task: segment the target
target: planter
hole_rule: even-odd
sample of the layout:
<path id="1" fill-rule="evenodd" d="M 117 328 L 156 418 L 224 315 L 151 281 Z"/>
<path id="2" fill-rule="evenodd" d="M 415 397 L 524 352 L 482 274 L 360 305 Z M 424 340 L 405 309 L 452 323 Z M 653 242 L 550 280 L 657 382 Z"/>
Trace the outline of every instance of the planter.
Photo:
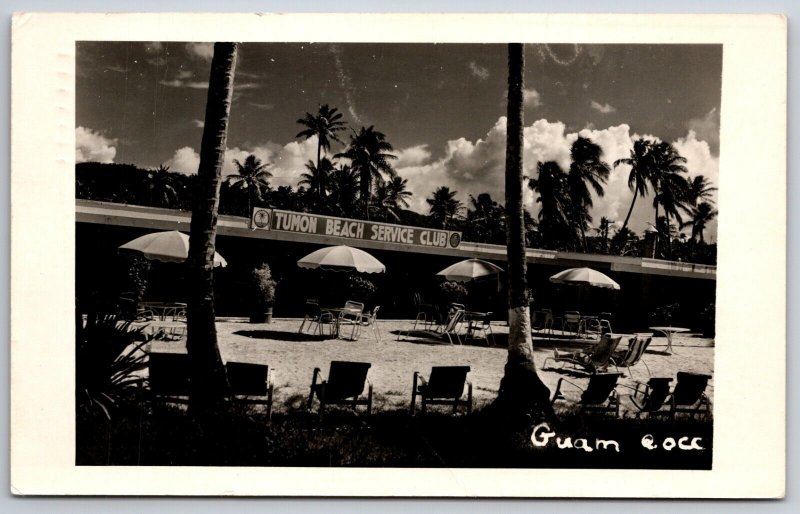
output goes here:
<path id="1" fill-rule="evenodd" d="M 261 310 L 251 313 L 250 318 L 250 323 L 272 323 L 273 309 L 272 307 L 268 307 Z"/>

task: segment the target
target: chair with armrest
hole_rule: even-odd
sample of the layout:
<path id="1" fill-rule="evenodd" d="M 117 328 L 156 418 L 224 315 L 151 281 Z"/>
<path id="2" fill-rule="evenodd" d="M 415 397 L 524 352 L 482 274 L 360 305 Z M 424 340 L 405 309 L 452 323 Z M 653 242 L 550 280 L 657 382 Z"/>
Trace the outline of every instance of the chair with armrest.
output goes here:
<path id="1" fill-rule="evenodd" d="M 364 303 L 347 300 L 343 309 L 339 314 L 338 322 L 339 334 L 341 335 L 342 328 L 350 325 L 351 329 L 350 339 L 355 340 L 358 338 L 356 333 L 360 325 L 364 309 Z"/>
<path id="2" fill-rule="evenodd" d="M 381 306 L 375 306 L 374 309 L 366 314 L 362 314 L 359 323 L 358 329 L 356 332 L 356 339 L 360 338 L 360 332 L 362 328 L 370 328 L 375 338 L 376 342 L 381 342 L 381 337 L 380 330 L 377 323 L 377 316 Z"/>
<path id="3" fill-rule="evenodd" d="M 562 332 L 566 332 L 569 331 L 575 333 L 576 335 L 580 332 L 582 328 L 581 317 L 580 313 L 576 311 L 566 311 L 562 318 Z"/>
<path id="4" fill-rule="evenodd" d="M 273 381 L 274 369 L 266 365 L 250 363 L 234 362 L 227 362 L 226 371 L 231 391 L 232 398 L 235 402 L 248 405 L 265 405 L 267 422 L 271 421 L 274 387 Z"/>
<path id="5" fill-rule="evenodd" d="M 562 349 L 555 348 L 553 357 L 546 358 L 542 365 L 542 370 L 546 369 L 546 365 L 548 361 L 561 362 L 563 366 L 569 364 L 576 368 L 579 368 L 591 373 L 603 372 L 607 370 L 613 354 L 621 340 L 622 336 L 611 334 L 604 334 L 596 344 L 587 352 L 568 352 Z"/>
<path id="6" fill-rule="evenodd" d="M 640 362 L 644 364 L 649 377 L 650 371 L 646 363 L 642 358 L 647 348 L 652 341 L 652 337 L 642 337 L 634 336 L 629 339 L 628 347 L 625 351 L 613 353 L 611 361 L 618 371 L 620 367 L 625 367 L 628 371 L 628 375 L 632 377 L 632 372 L 631 368 Z"/>
<path id="7" fill-rule="evenodd" d="M 148 357 L 149 373 L 148 378 L 149 390 L 153 403 L 182 404 L 188 403 L 191 383 L 190 374 L 190 362 L 188 353 L 171 353 L 151 352 Z"/>
<path id="8" fill-rule="evenodd" d="M 579 402 L 580 409 L 584 412 L 598 412 L 604 414 L 611 414 L 615 417 L 619 417 L 619 401 L 616 386 L 621 373 L 598 373 L 590 376 L 588 384 L 584 387 L 564 378 L 559 379 L 551 402 L 552 406 L 558 401 L 567 401 L 563 388 L 567 385 L 582 392 Z"/>
<path id="9" fill-rule="evenodd" d="M 311 411 L 315 395 L 319 402 L 319 414 L 321 418 L 326 406 L 335 404 L 351 406 L 355 410 L 358 405 L 365 405 L 367 409 L 367 414 L 371 414 L 373 388 L 367 376 L 372 363 L 344 361 L 331 361 L 327 380 L 322 374 L 319 368 L 314 369 L 307 407 Z M 366 385 L 368 393 L 366 397 L 362 396 Z"/>
<path id="10" fill-rule="evenodd" d="M 410 408 L 410 413 L 414 416 L 418 396 L 421 401 L 421 412 L 425 414 L 428 405 L 450 405 L 455 415 L 459 406 L 465 406 L 468 415 L 472 410 L 472 383 L 466 379 L 470 370 L 470 366 L 433 366 L 427 380 L 420 372 L 415 371 L 413 377 L 412 396 Z M 467 389 L 467 397 L 463 400 L 465 385 Z"/>

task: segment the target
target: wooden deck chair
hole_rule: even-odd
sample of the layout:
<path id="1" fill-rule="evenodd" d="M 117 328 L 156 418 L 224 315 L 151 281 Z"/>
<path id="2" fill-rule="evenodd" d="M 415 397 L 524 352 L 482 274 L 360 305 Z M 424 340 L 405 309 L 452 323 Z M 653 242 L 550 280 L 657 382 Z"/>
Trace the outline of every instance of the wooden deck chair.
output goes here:
<path id="1" fill-rule="evenodd" d="M 371 414 L 372 406 L 373 387 L 367 377 L 371 363 L 343 361 L 331 361 L 327 381 L 319 368 L 314 368 L 311 387 L 307 405 L 309 411 L 312 407 L 315 394 L 319 402 L 319 415 L 322 416 L 324 410 L 327 405 L 338 404 L 350 405 L 355 410 L 358 405 L 365 405 L 367 409 L 367 414 Z M 366 384 L 368 393 L 366 398 L 362 397 Z"/>
<path id="2" fill-rule="evenodd" d="M 582 392 L 579 402 L 580 408 L 582 412 L 598 412 L 604 414 L 612 414 L 617 418 L 619 414 L 619 401 L 616 389 L 617 382 L 622 373 L 599 373 L 590 376 L 589 381 L 586 387 L 582 387 L 575 383 L 564 378 L 560 378 L 557 384 L 551 403 L 553 405 L 558 401 L 568 401 L 564 395 L 562 387 L 566 384 Z"/>
<path id="3" fill-rule="evenodd" d="M 362 314 L 359 321 L 358 329 L 356 332 L 356 339 L 359 338 L 361 329 L 365 327 L 371 329 L 377 343 L 381 341 L 380 330 L 377 323 L 377 316 L 381 306 L 375 306 L 373 310 L 367 314 Z"/>
<path id="4" fill-rule="evenodd" d="M 621 366 L 627 368 L 629 376 L 632 376 L 631 368 L 640 362 L 644 364 L 649 377 L 651 373 L 646 363 L 642 358 L 647 348 L 652 341 L 652 337 L 641 338 L 635 336 L 629 339 L 628 347 L 626 351 L 617 353 L 612 356 L 611 361 L 618 370 Z"/>
<path id="5" fill-rule="evenodd" d="M 611 361 L 612 356 L 620 341 L 622 336 L 611 334 L 604 334 L 589 352 L 568 352 L 554 348 L 554 356 L 546 358 L 542 365 L 542 369 L 546 369 L 545 367 L 548 361 L 561 362 L 562 366 L 569 364 L 576 368 L 580 368 L 591 373 L 597 373 L 606 371 Z"/>
<path id="6" fill-rule="evenodd" d="M 250 405 L 265 405 L 267 422 L 271 421 L 274 387 L 272 376 L 275 370 L 266 365 L 236 362 L 228 362 L 225 366 L 233 400 L 238 403 Z"/>
<path id="7" fill-rule="evenodd" d="M 410 410 L 411 416 L 415 414 L 417 397 L 421 398 L 421 412 L 425 414 L 428 405 L 451 405 L 453 414 L 457 412 L 458 406 L 465 406 L 468 415 L 472 410 L 472 383 L 466 379 L 470 370 L 470 366 L 433 366 L 427 381 L 418 370 L 414 372 Z M 463 400 L 465 384 L 467 388 L 467 398 Z"/>
<path id="8" fill-rule="evenodd" d="M 442 336 L 446 336 L 451 345 L 453 343 L 453 336 L 459 344 L 462 344 L 460 337 L 457 332 L 458 324 L 463 320 L 465 311 L 462 309 L 456 309 L 450 316 L 443 330 Z"/>
<path id="9" fill-rule="evenodd" d="M 149 374 L 148 381 L 151 398 L 154 403 L 176 403 L 181 404 L 188 403 L 190 391 L 190 364 L 189 355 L 185 353 L 167 353 L 151 352 L 148 357 L 149 363 Z"/>
<path id="10" fill-rule="evenodd" d="M 651 415 L 660 411 L 664 406 L 670 395 L 670 384 L 673 379 L 668 377 L 652 377 L 646 384 L 638 383 L 634 389 L 634 394 L 629 395 L 631 402 L 637 409 L 636 417 L 638 418 L 643 414 Z"/>

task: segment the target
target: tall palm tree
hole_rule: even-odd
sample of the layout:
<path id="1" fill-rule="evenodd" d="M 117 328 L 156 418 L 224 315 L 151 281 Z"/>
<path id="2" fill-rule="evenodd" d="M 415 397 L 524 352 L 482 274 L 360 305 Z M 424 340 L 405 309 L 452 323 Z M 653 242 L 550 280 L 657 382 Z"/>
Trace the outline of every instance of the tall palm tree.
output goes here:
<path id="1" fill-rule="evenodd" d="M 684 164 L 687 160 L 677 152 L 672 144 L 663 141 L 655 144 L 652 152 L 653 158 L 653 164 L 650 170 L 649 181 L 655 193 L 653 202 L 655 210 L 655 220 L 657 225 L 659 214 L 659 205 L 664 207 L 667 218 L 675 217 L 680 223 L 681 219 L 677 209 L 683 206 L 687 200 L 689 184 L 681 173 L 687 173 L 687 169 Z"/>
<path id="2" fill-rule="evenodd" d="M 323 207 L 327 193 L 329 177 L 334 168 L 332 163 L 328 158 L 324 157 L 316 164 L 310 160 L 305 165 L 309 172 L 301 174 L 301 179 L 297 185 L 307 185 L 310 191 L 312 191 L 318 207 Z"/>
<path id="3" fill-rule="evenodd" d="M 704 237 L 704 232 L 708 224 L 718 215 L 718 211 L 714 209 L 712 205 L 708 202 L 702 202 L 694 208 L 692 214 L 692 218 L 681 224 L 681 228 L 691 227 L 691 234 L 690 239 L 692 242 L 696 240 L 701 244 L 705 242 Z"/>
<path id="4" fill-rule="evenodd" d="M 334 214 L 341 216 L 348 217 L 352 215 L 358 196 L 359 187 L 357 174 L 347 165 L 341 165 L 330 174 L 328 185 L 329 189 L 329 193 L 326 204 L 329 210 Z"/>
<path id="5" fill-rule="evenodd" d="M 257 201 L 263 201 L 265 195 L 269 190 L 269 179 L 273 174 L 266 169 L 271 165 L 263 162 L 253 154 L 247 156 L 243 164 L 235 159 L 233 162 L 237 170 L 237 174 L 228 175 L 225 180 L 234 188 L 238 189 L 246 195 L 248 208 L 248 216 L 251 216 L 253 204 Z"/>
<path id="6" fill-rule="evenodd" d="M 409 199 L 413 193 L 407 190 L 407 179 L 403 179 L 398 176 L 394 176 L 391 180 L 378 185 L 375 192 L 374 203 L 380 215 L 386 220 L 390 217 L 396 221 L 400 221 L 399 211 L 409 206 Z"/>
<path id="7" fill-rule="evenodd" d="M 342 115 L 336 107 L 331 107 L 327 104 L 319 106 L 317 114 L 306 113 L 304 117 L 297 120 L 298 123 L 306 127 L 306 129 L 298 133 L 295 137 L 309 139 L 313 137 L 317 137 L 317 156 L 316 163 L 318 168 L 320 167 L 322 152 L 329 152 L 332 141 L 343 143 L 336 133 L 347 129 L 346 122 L 341 121 Z M 324 196 L 322 190 L 318 191 L 319 197 Z M 320 182 L 319 187 L 323 186 Z"/>
<path id="8" fill-rule="evenodd" d="M 539 228 L 545 247 L 552 249 L 564 249 L 570 247 L 574 244 L 576 237 L 574 225 L 570 221 L 571 208 L 567 175 L 555 161 L 549 161 L 537 164 L 537 177 L 529 179 L 528 187 L 539 194 L 535 202 L 542 204 L 538 214 Z"/>
<path id="9" fill-rule="evenodd" d="M 610 233 L 611 226 L 616 222 L 604 216 L 601 219 L 599 223 L 599 229 L 598 227 L 599 234 L 603 242 L 603 247 L 604 253 L 608 253 L 608 244 Z"/>
<path id="10" fill-rule="evenodd" d="M 190 245 L 187 259 L 189 288 L 187 326 L 187 349 L 190 359 L 191 381 L 190 410 L 200 417 L 213 414 L 228 395 L 229 389 L 217 342 L 214 301 L 213 268 L 215 241 L 222 167 L 224 159 L 237 55 L 237 43 L 215 43 L 211 65 L 204 126 L 200 150 L 200 161 L 192 201 L 192 213 L 190 227 Z"/>
<path id="11" fill-rule="evenodd" d="M 180 196 L 179 192 L 180 184 L 176 182 L 173 175 L 169 171 L 169 167 L 162 164 L 155 170 L 148 170 L 147 177 L 149 182 L 148 186 L 150 195 L 150 204 L 156 206 L 170 208 L 176 204 Z"/>
<path id="12" fill-rule="evenodd" d="M 523 200 L 523 107 L 524 53 L 522 44 L 512 43 L 508 45 L 508 68 L 507 135 L 505 173 L 507 252 L 508 270 L 508 322 L 509 326 L 508 357 L 500 387 L 497 403 L 513 414 L 552 413 L 549 400 L 549 390 L 537 374 L 534 360 L 529 307 L 530 299 L 526 276 L 527 265 Z"/>
<path id="13" fill-rule="evenodd" d="M 470 194 L 470 206 L 467 211 L 464 237 L 470 241 L 497 244 L 505 244 L 506 236 L 506 215 L 504 206 L 493 200 L 489 193 L 482 193 L 475 197 Z"/>
<path id="14" fill-rule="evenodd" d="M 398 157 L 388 152 L 393 151 L 393 147 L 386 139 L 385 134 L 374 129 L 374 126 L 360 128 L 358 132 L 351 134 L 349 145 L 345 151 L 334 156 L 338 158 L 345 158 L 350 160 L 352 169 L 359 175 L 360 197 L 362 212 L 365 217 L 369 219 L 369 208 L 372 192 L 373 183 L 382 183 L 385 175 L 393 179 L 396 173 L 390 162 Z"/>
<path id="15" fill-rule="evenodd" d="M 429 206 L 429 214 L 433 221 L 440 225 L 442 229 L 446 229 L 448 225 L 463 209 L 463 205 L 456 197 L 457 191 L 452 191 L 446 186 L 441 186 L 434 191 L 431 197 L 426 199 Z"/>
<path id="16" fill-rule="evenodd" d="M 648 192 L 648 183 L 650 179 L 652 164 L 652 150 L 653 144 L 644 138 L 640 138 L 635 141 L 628 158 L 619 159 L 613 163 L 615 168 L 621 164 L 630 166 L 631 168 L 628 179 L 628 186 L 633 192 L 633 198 L 628 212 L 620 230 L 624 231 L 627 227 L 631 215 L 637 198 L 645 196 Z"/>
<path id="17" fill-rule="evenodd" d="M 594 143 L 591 139 L 579 136 L 571 147 L 571 162 L 567 180 L 571 202 L 571 215 L 573 224 L 580 231 L 584 249 L 588 252 L 585 232 L 592 220 L 589 211 L 594 205 L 590 188 L 600 197 L 604 196 L 604 186 L 610 173 L 610 166 L 601 160 L 602 150 L 600 146 Z"/>

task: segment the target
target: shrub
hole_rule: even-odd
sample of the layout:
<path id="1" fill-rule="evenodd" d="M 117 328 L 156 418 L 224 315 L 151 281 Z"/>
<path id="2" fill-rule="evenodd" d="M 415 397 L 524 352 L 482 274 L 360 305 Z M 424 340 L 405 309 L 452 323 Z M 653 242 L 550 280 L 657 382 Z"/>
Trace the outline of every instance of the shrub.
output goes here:
<path id="1" fill-rule="evenodd" d="M 276 281 L 273 279 L 270 267 L 266 262 L 252 272 L 254 291 L 254 300 L 257 305 L 261 307 L 271 307 L 275 301 Z"/>
<path id="2" fill-rule="evenodd" d="M 357 300 L 366 304 L 371 300 L 377 289 L 373 282 L 359 275 L 349 275 L 347 281 L 347 288 L 348 298 Z"/>
<path id="3" fill-rule="evenodd" d="M 447 304 L 448 303 L 463 303 L 467 296 L 467 288 L 462 284 L 457 282 L 445 281 L 439 285 L 439 292 L 441 303 Z"/>

